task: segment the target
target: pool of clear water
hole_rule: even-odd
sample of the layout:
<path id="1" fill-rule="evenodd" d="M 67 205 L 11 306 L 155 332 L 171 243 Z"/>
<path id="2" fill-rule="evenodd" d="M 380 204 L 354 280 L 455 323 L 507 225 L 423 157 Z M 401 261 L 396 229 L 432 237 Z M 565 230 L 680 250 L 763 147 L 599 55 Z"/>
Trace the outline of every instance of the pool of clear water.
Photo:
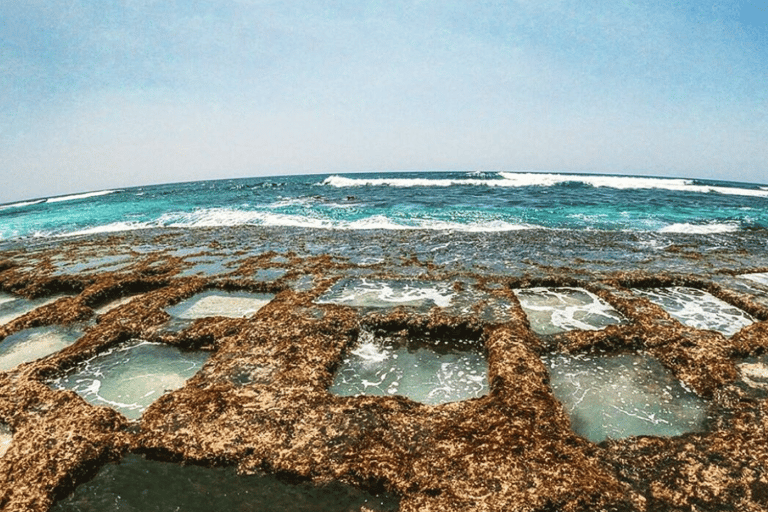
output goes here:
<path id="1" fill-rule="evenodd" d="M 752 323 L 756 320 L 745 312 L 715 297 L 707 292 L 693 288 L 685 287 L 672 287 L 668 288 L 634 289 L 634 294 L 644 297 L 661 307 L 673 317 L 685 325 L 700 329 L 715 330 L 727 336 L 734 334 L 744 327 Z"/>
<path id="2" fill-rule="evenodd" d="M 544 361 L 549 370 L 551 387 L 555 395 L 562 403 L 570 417 L 573 430 L 593 442 L 600 442 L 608 438 L 617 439 L 633 436 L 675 436 L 704 429 L 707 416 L 707 402 L 690 391 L 657 360 L 647 355 L 627 354 L 613 356 L 556 354 L 545 357 Z"/>
<path id="3" fill-rule="evenodd" d="M 609 325 L 625 323 L 624 319 L 618 311 L 594 294 L 584 289 L 564 287 L 552 288 L 535 287 L 514 290 L 529 321 L 532 330 L 538 334 L 545 335 L 550 335 L 572 330 L 599 330 Z"/>
<path id="4" fill-rule="evenodd" d="M 165 392 L 183 387 L 187 380 L 199 370 L 211 354 L 201 351 L 183 351 L 165 344 L 134 340 L 129 343 L 111 349 L 90 359 L 70 373 L 50 382 L 51 387 L 58 389 L 69 389 L 76 392 L 93 405 L 112 407 L 130 419 L 138 419 L 147 407 Z"/>
<path id="5" fill-rule="evenodd" d="M 0 371 L 7 371 L 23 363 L 33 361 L 54 353 L 76 342 L 82 335 L 83 331 L 82 326 L 61 327 L 57 326 L 49 326 L 22 330 L 13 334 L 0 341 Z"/>
<path id="6" fill-rule="evenodd" d="M 215 316 L 222 316 L 236 318 L 240 318 L 252 315 L 265 305 L 271 301 L 274 296 L 270 294 L 261 294 L 246 292 L 231 292 L 211 290 L 196 295 L 187 300 L 165 309 L 173 317 L 186 320 Z"/>
<path id="7" fill-rule="evenodd" d="M 451 304 L 454 294 L 449 283 L 420 281 L 414 280 L 379 280 L 363 278 L 341 279 L 327 292 L 318 299 L 317 303 L 330 303 L 362 308 L 391 308 L 399 306 L 408 306 L 418 308 L 430 308 L 434 306 L 447 307 Z"/>
<path id="8" fill-rule="evenodd" d="M 377 336 L 363 330 L 356 346 L 346 355 L 336 373 L 333 384 L 328 391 L 343 396 L 372 395 L 378 396 L 401 395 L 418 402 L 433 405 L 464 400 L 485 395 L 488 391 L 488 362 L 482 350 L 475 345 L 468 343 L 464 346 L 421 341 L 405 341 Z"/>

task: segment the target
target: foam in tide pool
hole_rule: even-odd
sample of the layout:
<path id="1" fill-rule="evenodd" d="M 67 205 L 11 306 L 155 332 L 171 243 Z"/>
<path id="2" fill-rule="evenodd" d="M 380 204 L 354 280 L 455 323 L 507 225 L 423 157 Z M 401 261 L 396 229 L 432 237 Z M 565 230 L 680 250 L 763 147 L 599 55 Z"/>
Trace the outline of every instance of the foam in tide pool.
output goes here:
<path id="1" fill-rule="evenodd" d="M 559 288 L 545 288 L 537 287 L 514 290 L 534 332 L 543 335 L 550 335 L 572 330 L 599 330 L 609 325 L 622 323 L 624 319 L 615 309 L 594 294 L 584 289 L 563 287 Z"/>
<path id="2" fill-rule="evenodd" d="M 390 308 L 398 306 L 408 306 L 420 308 L 429 308 L 435 306 L 446 308 L 450 305 L 454 294 L 449 284 L 445 283 L 405 280 L 371 280 L 363 278 L 342 280 L 335 284 L 331 289 L 318 299 L 317 303 L 330 303 L 363 308 Z"/>
<path id="3" fill-rule="evenodd" d="M 748 274 L 743 274 L 738 277 L 740 277 L 762 285 L 764 286 L 768 286 L 768 273 L 752 273 Z"/>
<path id="4" fill-rule="evenodd" d="M 335 482 L 316 486 L 307 482 L 289 483 L 271 475 L 238 475 L 234 468 L 209 468 L 147 460 L 138 455 L 129 454 L 118 464 L 106 464 L 92 480 L 77 487 L 73 494 L 55 504 L 51 511 L 58 512 L 176 511 L 192 512 L 227 511 L 296 512 L 316 511 L 339 512 L 366 510 L 373 512 L 393 512 L 399 509 L 399 499 L 388 494 L 374 495 L 351 486 Z"/>
<path id="5" fill-rule="evenodd" d="M 570 417 L 573 430 L 593 442 L 601 442 L 607 438 L 618 439 L 638 435 L 659 436 L 674 436 L 693 431 L 702 431 L 706 421 L 706 402 L 687 389 L 658 361 L 648 356 L 629 354 L 608 357 L 580 355 L 575 356 L 558 354 L 543 358 L 550 372 L 550 384 L 555 395 L 563 404 Z"/>
<path id="6" fill-rule="evenodd" d="M 755 321 L 749 314 L 703 291 L 697 289 L 684 287 L 672 287 L 670 288 L 636 289 L 632 293 L 646 298 L 661 307 L 673 317 L 685 325 L 700 329 L 714 330 L 729 336 Z"/>
<path id="7" fill-rule="evenodd" d="M 252 315 L 272 300 L 273 294 L 257 294 L 246 292 L 229 292 L 212 290 L 196 295 L 188 300 L 166 309 L 171 316 L 181 319 L 190 320 L 200 318 L 216 316 L 222 316 L 234 318 L 240 318 Z"/>
<path id="8" fill-rule="evenodd" d="M 488 365 L 486 357 L 479 348 L 469 343 L 460 349 L 442 344 L 404 342 L 375 336 L 364 330 L 360 335 L 357 346 L 345 357 L 335 375 L 334 382 L 328 391 L 341 396 L 374 395 L 379 396 L 398 395 L 405 396 L 415 401 L 431 405 L 459 401 L 482 396 L 488 393 Z"/>
<path id="9" fill-rule="evenodd" d="M 73 390 L 94 405 L 112 407 L 130 419 L 138 419 L 146 408 L 165 392 L 181 388 L 202 366 L 209 356 L 209 352 L 183 352 L 176 348 L 163 344 L 136 340 L 128 344 L 114 348 L 87 361 L 74 372 L 50 382 L 53 388 Z"/>
<path id="10" fill-rule="evenodd" d="M 0 342 L 0 371 L 7 371 L 22 363 L 33 361 L 54 353 L 74 343 L 82 334 L 82 330 L 76 327 L 69 328 L 59 327 L 40 327 L 20 331 L 9 336 Z"/>
<path id="11" fill-rule="evenodd" d="M 0 458 L 4 455 L 10 446 L 12 439 L 12 432 L 10 428 L 7 424 L 0 423 Z"/>

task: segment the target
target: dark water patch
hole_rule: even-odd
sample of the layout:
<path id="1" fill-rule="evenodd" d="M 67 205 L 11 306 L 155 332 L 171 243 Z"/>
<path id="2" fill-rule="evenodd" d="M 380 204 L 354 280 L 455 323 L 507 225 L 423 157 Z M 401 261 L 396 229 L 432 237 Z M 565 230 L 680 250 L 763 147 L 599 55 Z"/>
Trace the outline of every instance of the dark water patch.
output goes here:
<path id="1" fill-rule="evenodd" d="M 237 475 L 233 468 L 208 468 L 147 460 L 138 455 L 129 454 L 118 464 L 109 464 L 103 467 L 92 480 L 78 486 L 72 494 L 55 504 L 51 510 L 55 512 L 116 512 L 141 511 L 174 512 L 246 511 L 251 512 L 356 512 L 364 508 L 375 512 L 393 512 L 399 509 L 399 499 L 387 494 L 375 495 L 338 482 L 317 485 L 309 483 L 290 483 L 271 475 Z"/>
<path id="2" fill-rule="evenodd" d="M 188 265 L 176 276 L 180 277 L 199 276 L 215 276 L 225 274 L 233 270 L 226 265 L 229 263 L 226 259 L 218 258 L 214 256 L 198 256 L 185 259 L 185 265 Z"/>

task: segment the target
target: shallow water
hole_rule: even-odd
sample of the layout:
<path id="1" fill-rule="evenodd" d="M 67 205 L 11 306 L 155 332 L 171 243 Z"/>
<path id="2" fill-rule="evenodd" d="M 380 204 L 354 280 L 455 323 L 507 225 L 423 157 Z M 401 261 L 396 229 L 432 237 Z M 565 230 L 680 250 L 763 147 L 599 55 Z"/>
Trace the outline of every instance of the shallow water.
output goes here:
<path id="1" fill-rule="evenodd" d="M 56 269 L 53 274 L 57 275 L 92 274 L 98 272 L 108 272 L 126 269 L 133 264 L 134 260 L 130 255 L 122 254 L 124 255 L 107 255 L 94 257 L 78 262 L 64 261 L 56 263 Z"/>
<path id="2" fill-rule="evenodd" d="M 169 512 L 177 511 L 192 512 L 228 511 L 269 512 L 357 512 L 364 506 L 373 512 L 386 512 L 399 510 L 398 500 L 392 496 L 384 494 L 377 496 L 337 482 L 320 486 L 304 483 L 288 483 L 270 475 L 239 476 L 232 468 L 208 468 L 145 460 L 141 456 L 130 454 L 123 458 L 120 464 L 109 464 L 103 467 L 92 480 L 79 486 L 73 494 L 54 505 L 53 512 L 111 512 L 146 511 Z"/>
<path id="3" fill-rule="evenodd" d="M 563 287 L 559 288 L 546 288 L 537 287 L 514 290 L 534 332 L 543 335 L 555 334 L 575 329 L 586 330 L 599 330 L 609 325 L 623 323 L 624 319 L 617 311 L 599 297 L 584 289 Z"/>
<path id="4" fill-rule="evenodd" d="M 555 395 L 563 404 L 570 417 L 573 430 L 593 442 L 600 442 L 608 438 L 619 439 L 631 436 L 647 435 L 654 436 L 674 436 L 693 431 L 701 431 L 705 427 L 707 403 L 686 388 L 660 363 L 650 356 L 629 354 L 615 356 L 569 355 L 558 354 L 543 358 L 550 372 L 550 384 Z"/>
<path id="5" fill-rule="evenodd" d="M 635 289 L 633 293 L 646 298 L 661 307 L 673 317 L 685 325 L 700 329 L 715 330 L 727 336 L 734 334 L 744 327 L 752 323 L 756 320 L 745 312 L 719 299 L 704 291 L 686 287 L 673 287 L 669 288 Z"/>
<path id="6" fill-rule="evenodd" d="M 190 266 L 183 270 L 177 275 L 180 277 L 185 277 L 199 275 L 211 276 L 229 273 L 233 270 L 230 266 L 233 261 L 226 258 L 205 255 L 186 258 L 185 263 Z"/>
<path id="7" fill-rule="evenodd" d="M 0 371 L 7 371 L 22 363 L 32 361 L 54 353 L 76 342 L 83 333 L 82 329 L 78 327 L 55 327 L 42 327 L 23 330 L 9 336 L 0 342 Z"/>
<path id="8" fill-rule="evenodd" d="M 209 357 L 209 352 L 183 352 L 176 348 L 167 345 L 136 340 L 130 343 L 110 350 L 91 359 L 72 373 L 51 382 L 51 387 L 58 389 L 69 389 L 76 392 L 93 405 L 112 407 L 130 419 L 138 419 L 147 407 L 165 392 L 183 387 L 187 380 L 198 371 Z"/>
<path id="9" fill-rule="evenodd" d="M 265 305 L 271 301 L 274 296 L 270 294 L 258 294 L 242 292 L 208 291 L 196 295 L 189 299 L 166 309 L 169 314 L 176 318 L 188 320 L 214 316 L 222 316 L 234 318 L 240 318 L 252 315 Z"/>
<path id="10" fill-rule="evenodd" d="M 762 354 L 764 355 L 745 358 L 739 361 L 736 366 L 740 374 L 740 381 L 747 388 L 755 393 L 765 395 L 768 391 L 768 354 Z"/>
<path id="11" fill-rule="evenodd" d="M 19 297 L 10 296 L 4 294 L 0 303 L 0 325 L 6 324 L 32 311 L 37 308 L 50 304 L 61 298 L 67 295 L 58 295 L 50 297 L 46 297 L 33 300 L 29 300 Z"/>
<path id="12" fill-rule="evenodd" d="M 9 426 L 3 423 L 0 423 L 0 458 L 6 453 L 9 448 L 13 438 L 11 430 Z"/>
<path id="13" fill-rule="evenodd" d="M 757 283 L 768 287 L 768 273 L 750 273 L 748 274 L 743 274 L 738 277 L 740 277 Z"/>
<path id="14" fill-rule="evenodd" d="M 140 297 L 144 294 L 137 294 L 133 295 L 126 296 L 110 302 L 94 310 L 96 314 L 101 315 L 126 304 Z"/>
<path id="15" fill-rule="evenodd" d="M 450 305 L 454 295 L 450 284 L 410 280 L 343 279 L 337 283 L 327 292 L 316 301 L 320 303 L 330 303 L 362 308 L 392 308 L 398 306 L 407 306 L 419 308 L 446 307 Z"/>
<path id="16" fill-rule="evenodd" d="M 254 280 L 262 282 L 273 282 L 282 277 L 287 273 L 287 268 L 262 268 L 257 270 L 253 276 L 252 276 Z"/>
<path id="17" fill-rule="evenodd" d="M 406 343 L 385 338 L 376 337 L 369 332 L 363 331 L 356 347 L 346 355 L 335 375 L 333 385 L 328 389 L 332 393 L 343 396 L 371 395 L 380 396 L 398 395 L 405 396 L 415 401 L 431 405 L 459 401 L 482 396 L 488 393 L 488 361 L 479 348 L 469 345 L 461 349 L 452 346 L 412 342 Z"/>

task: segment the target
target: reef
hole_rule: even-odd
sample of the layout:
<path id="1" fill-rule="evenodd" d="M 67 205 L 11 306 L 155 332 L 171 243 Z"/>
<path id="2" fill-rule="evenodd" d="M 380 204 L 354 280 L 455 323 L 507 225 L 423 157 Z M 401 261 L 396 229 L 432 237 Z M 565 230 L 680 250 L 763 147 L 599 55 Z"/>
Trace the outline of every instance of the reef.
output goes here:
<path id="1" fill-rule="evenodd" d="M 152 244 L 121 236 L 65 241 L 55 246 L 6 248 L 0 255 L 0 292 L 22 299 L 61 296 L 0 326 L 0 340 L 31 327 L 84 324 L 84 333 L 76 342 L 51 355 L 0 373 L 0 421 L 13 436 L 0 461 L 0 511 L 46 511 L 105 466 L 129 453 L 180 464 L 235 468 L 240 474 L 269 473 L 294 482 L 339 482 L 398 497 L 400 511 L 670 511 L 719 510 L 758 511 L 768 509 L 768 404 L 765 391 L 746 384 L 737 362 L 763 354 L 768 346 L 768 307 L 759 297 L 759 289 L 732 285 L 737 274 L 767 271 L 762 267 L 713 266 L 700 274 L 638 270 L 594 270 L 562 267 L 510 273 L 455 270 L 418 256 L 393 262 L 360 263 L 336 254 L 246 249 L 211 237 L 206 246 L 192 245 L 184 252 L 185 235 L 146 237 Z M 546 353 L 615 354 L 640 352 L 653 356 L 698 395 L 710 401 L 706 430 L 673 437 L 638 436 L 593 443 L 575 433 L 568 415 L 553 393 L 542 357 Z M 337 396 L 329 392 L 334 372 L 363 329 L 393 335 L 473 341 L 487 353 L 489 394 L 458 402 L 427 406 L 401 396 Z M 211 352 L 206 364 L 181 388 L 162 395 L 134 422 L 112 408 L 93 406 L 73 391 L 52 389 L 50 381 L 104 351 L 137 339 Z M 479 300 L 464 311 L 405 306 L 373 310 L 317 301 L 340 279 L 363 275 L 367 278 L 449 282 L 454 289 L 477 291 Z M 514 290 L 535 287 L 580 287 L 613 306 L 627 321 L 597 330 L 574 330 L 546 336 L 535 334 Z M 687 326 L 631 289 L 682 286 L 705 291 L 757 319 L 731 336 Z M 242 318 L 204 317 L 170 329 L 167 308 L 209 290 L 265 292 L 275 297 L 256 313 Z M 111 255 L 129 255 L 119 266 L 117 257 L 71 271 L 73 264 Z M 494 300 L 510 305 L 502 316 L 481 313 Z M 193 273 L 195 264 L 218 260 L 219 271 Z M 120 298 L 126 301 L 101 315 L 95 310 Z"/>

